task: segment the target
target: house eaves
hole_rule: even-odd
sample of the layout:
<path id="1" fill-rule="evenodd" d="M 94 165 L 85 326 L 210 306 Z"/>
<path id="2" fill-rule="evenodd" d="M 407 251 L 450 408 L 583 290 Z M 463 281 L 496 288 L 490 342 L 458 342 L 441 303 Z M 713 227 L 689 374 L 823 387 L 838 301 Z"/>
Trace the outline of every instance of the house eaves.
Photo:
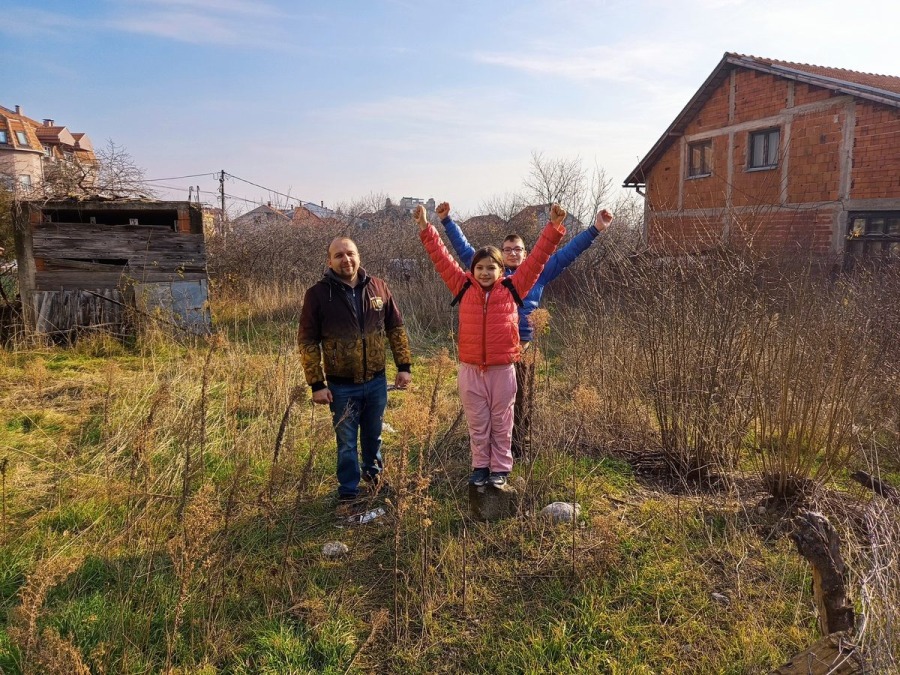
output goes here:
<path id="1" fill-rule="evenodd" d="M 713 93 L 728 77 L 733 69 L 740 67 L 815 86 L 869 101 L 900 108 L 900 86 L 897 91 L 847 79 L 814 72 L 816 70 L 832 72 L 836 70 L 810 66 L 805 70 L 802 64 L 793 64 L 726 52 L 722 59 L 698 90 L 646 155 L 625 179 L 623 187 L 636 188 L 645 187 L 647 174 L 674 141 L 682 136 L 689 123 L 705 104 Z M 847 73 L 849 77 L 874 81 L 880 79 L 900 83 L 900 78 L 885 76 L 869 76 L 851 71 L 839 71 Z"/>

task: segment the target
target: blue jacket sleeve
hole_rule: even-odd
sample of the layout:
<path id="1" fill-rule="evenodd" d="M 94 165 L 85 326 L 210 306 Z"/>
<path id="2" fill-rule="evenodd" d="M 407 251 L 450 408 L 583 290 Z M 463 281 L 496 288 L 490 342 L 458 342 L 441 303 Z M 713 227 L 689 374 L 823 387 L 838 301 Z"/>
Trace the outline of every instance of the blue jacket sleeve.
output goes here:
<path id="1" fill-rule="evenodd" d="M 599 234 L 598 230 L 592 225 L 574 237 L 564 246 L 556 251 L 546 264 L 539 278 L 539 284 L 544 285 L 555 279 L 585 251 Z"/>
<path id="2" fill-rule="evenodd" d="M 459 226 L 448 216 L 441 221 L 450 242 L 453 248 L 460 260 L 464 269 L 468 269 L 475 254 L 475 250 L 466 238 Z"/>

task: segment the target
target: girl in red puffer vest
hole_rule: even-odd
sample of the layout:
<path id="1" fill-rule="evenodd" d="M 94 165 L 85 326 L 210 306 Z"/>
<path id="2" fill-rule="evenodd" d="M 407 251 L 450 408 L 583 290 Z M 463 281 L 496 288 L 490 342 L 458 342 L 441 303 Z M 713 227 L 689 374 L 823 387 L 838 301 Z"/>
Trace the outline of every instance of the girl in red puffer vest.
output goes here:
<path id="1" fill-rule="evenodd" d="M 435 228 L 428 223 L 425 208 L 419 205 L 413 215 L 420 228 L 420 237 L 439 274 L 460 303 L 458 348 L 459 354 L 458 387 L 469 430 L 473 472 L 469 483 L 480 487 L 488 482 L 497 487 L 504 486 L 513 464 L 511 445 L 516 384 L 514 364 L 520 357 L 517 304 L 531 289 L 565 233 L 562 223 L 567 213 L 558 205 L 553 205 L 548 223 L 530 254 L 514 273 L 502 282 L 504 269 L 500 251 L 494 247 L 484 247 L 474 254 L 469 272 L 464 271 L 448 252 Z M 451 207 L 445 201 L 436 208 L 436 216 L 446 218 Z"/>

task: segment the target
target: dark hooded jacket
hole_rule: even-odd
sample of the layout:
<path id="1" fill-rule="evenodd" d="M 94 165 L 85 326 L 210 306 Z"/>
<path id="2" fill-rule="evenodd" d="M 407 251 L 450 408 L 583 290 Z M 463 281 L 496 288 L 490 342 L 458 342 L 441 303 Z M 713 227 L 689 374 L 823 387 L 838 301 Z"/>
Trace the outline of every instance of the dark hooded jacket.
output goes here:
<path id="1" fill-rule="evenodd" d="M 384 372 L 386 359 L 385 338 L 389 343 L 398 371 L 410 372 L 411 356 L 408 339 L 400 312 L 387 285 L 382 279 L 367 275 L 364 269 L 359 268 L 357 285 L 352 289 L 329 269 L 321 280 L 306 291 L 300 318 L 298 340 L 305 377 L 313 391 L 326 388 L 326 381 L 333 383 L 363 383 Z"/>

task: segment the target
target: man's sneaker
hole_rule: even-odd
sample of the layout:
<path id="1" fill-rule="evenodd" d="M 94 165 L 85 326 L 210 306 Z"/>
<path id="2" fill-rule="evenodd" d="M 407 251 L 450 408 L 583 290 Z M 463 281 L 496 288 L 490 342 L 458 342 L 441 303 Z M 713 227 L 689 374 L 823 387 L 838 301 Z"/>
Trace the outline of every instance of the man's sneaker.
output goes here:
<path id="1" fill-rule="evenodd" d="M 491 472 L 489 476 L 488 480 L 491 485 L 495 487 L 503 487 L 507 482 L 508 472 Z"/>
<path id="2" fill-rule="evenodd" d="M 371 485 L 373 489 L 377 487 L 381 481 L 380 474 L 376 473 L 372 474 L 368 473 L 362 473 L 362 477 L 363 481 Z"/>
<path id="3" fill-rule="evenodd" d="M 352 494 L 340 493 L 338 496 L 338 502 L 342 504 L 348 504 L 353 503 L 359 500 L 359 494 Z"/>
<path id="4" fill-rule="evenodd" d="M 470 485 L 477 487 L 481 487 L 485 485 L 489 479 L 490 473 L 489 468 L 485 467 L 486 468 L 474 468 L 469 481 Z"/>

